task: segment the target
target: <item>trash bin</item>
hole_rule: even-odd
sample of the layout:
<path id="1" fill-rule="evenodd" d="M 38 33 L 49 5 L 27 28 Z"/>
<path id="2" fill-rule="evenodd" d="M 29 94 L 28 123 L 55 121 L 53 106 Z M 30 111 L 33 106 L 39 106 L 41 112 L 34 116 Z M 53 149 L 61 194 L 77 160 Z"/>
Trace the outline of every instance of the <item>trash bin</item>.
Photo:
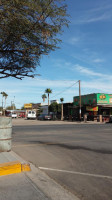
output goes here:
<path id="1" fill-rule="evenodd" d="M 11 151 L 12 136 L 12 118 L 10 117 L 0 117 L 0 152 L 6 152 Z"/>

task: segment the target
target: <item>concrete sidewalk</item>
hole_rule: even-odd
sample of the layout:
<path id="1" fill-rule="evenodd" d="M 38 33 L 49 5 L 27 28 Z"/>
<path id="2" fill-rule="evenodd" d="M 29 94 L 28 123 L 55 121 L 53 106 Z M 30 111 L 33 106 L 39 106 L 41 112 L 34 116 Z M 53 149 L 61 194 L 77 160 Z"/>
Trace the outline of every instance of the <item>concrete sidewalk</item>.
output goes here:
<path id="1" fill-rule="evenodd" d="M 0 200 L 50 200 L 50 198 L 47 198 L 44 194 L 44 193 L 40 191 L 40 189 L 35 186 L 28 178 L 24 173 L 19 173 L 21 174 L 14 174 L 6 176 L 1 176 L 0 179 Z"/>
<path id="2" fill-rule="evenodd" d="M 37 168 L 32 164 L 24 160 L 15 153 L 12 151 L 10 152 L 1 152 L 0 155 L 0 200 L 7 200 L 11 199 L 12 200 L 40 200 L 79 200 L 79 198 L 78 198 L 58 184 L 53 180 L 48 177 L 45 173 Z"/>
<path id="3" fill-rule="evenodd" d="M 16 173 L 20 173 L 24 171 L 29 171 L 31 170 L 30 167 L 29 163 L 28 163 L 22 159 L 13 152 L 12 151 L 10 152 L 0 152 L 0 176 L 5 175 L 13 174 Z"/>

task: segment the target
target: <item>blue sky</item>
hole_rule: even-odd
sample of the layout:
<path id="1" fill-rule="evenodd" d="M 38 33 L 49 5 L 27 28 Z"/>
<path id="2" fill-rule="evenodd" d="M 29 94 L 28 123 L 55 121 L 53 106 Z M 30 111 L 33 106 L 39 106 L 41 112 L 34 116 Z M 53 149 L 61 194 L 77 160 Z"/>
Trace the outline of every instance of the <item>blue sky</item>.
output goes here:
<path id="1" fill-rule="evenodd" d="M 1 79 L 0 90 L 6 92 L 8 95 L 7 102 L 7 106 L 11 105 L 11 101 L 15 101 L 16 107 L 21 108 L 24 103 L 28 103 L 32 102 L 36 103 L 43 102 L 41 97 L 47 87 L 52 89 L 52 93 L 50 96 L 51 100 L 57 99 L 58 101 L 62 97 L 64 98 L 64 102 L 73 102 L 73 96 L 78 95 L 78 83 L 74 84 L 77 80 L 81 80 L 81 93 L 84 94 L 99 92 L 104 93 L 112 93 L 112 0 L 78 0 L 66 0 L 68 7 L 68 12 L 70 15 L 69 21 L 70 20 L 69 28 L 65 28 L 63 33 L 60 37 L 63 41 L 60 45 L 60 49 L 56 50 L 55 52 L 51 52 L 48 56 L 44 56 L 41 58 L 40 67 L 37 67 L 37 72 L 42 76 L 38 76 L 33 79 L 25 78 L 21 81 L 13 78 Z"/>

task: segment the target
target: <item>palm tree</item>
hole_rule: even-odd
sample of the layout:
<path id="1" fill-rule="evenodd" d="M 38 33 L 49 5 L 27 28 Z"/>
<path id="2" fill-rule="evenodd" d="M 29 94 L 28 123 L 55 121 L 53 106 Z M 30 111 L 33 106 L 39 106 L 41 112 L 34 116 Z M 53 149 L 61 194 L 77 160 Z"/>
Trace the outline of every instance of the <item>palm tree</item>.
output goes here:
<path id="1" fill-rule="evenodd" d="M 47 98 L 46 94 L 43 94 L 42 96 L 43 102 L 45 102 L 45 98 Z"/>
<path id="2" fill-rule="evenodd" d="M 4 93 L 5 101 L 5 106 L 4 106 L 6 109 L 6 100 L 8 96 L 8 94 L 6 93 Z"/>
<path id="3" fill-rule="evenodd" d="M 61 120 L 63 120 L 63 104 L 64 98 L 60 98 L 61 104 Z"/>
<path id="4" fill-rule="evenodd" d="M 49 94 L 53 92 L 52 91 L 50 88 L 47 88 L 45 91 L 46 94 L 47 92 L 48 96 L 48 115 L 49 113 Z"/>
<path id="5" fill-rule="evenodd" d="M 6 93 L 3 91 L 2 93 L 1 91 L 2 97 L 2 110 L 3 108 L 3 97 L 4 97 Z"/>
<path id="6" fill-rule="evenodd" d="M 2 113 L 3 111 L 3 98 L 4 92 L 1 92 L 2 96 Z"/>
<path id="7" fill-rule="evenodd" d="M 6 101 L 8 94 L 4 92 L 1 92 L 2 96 L 2 112 L 3 112 L 3 97 L 5 97 L 4 109 L 6 106 Z M 5 114 L 5 112 L 3 113 L 4 114 Z"/>

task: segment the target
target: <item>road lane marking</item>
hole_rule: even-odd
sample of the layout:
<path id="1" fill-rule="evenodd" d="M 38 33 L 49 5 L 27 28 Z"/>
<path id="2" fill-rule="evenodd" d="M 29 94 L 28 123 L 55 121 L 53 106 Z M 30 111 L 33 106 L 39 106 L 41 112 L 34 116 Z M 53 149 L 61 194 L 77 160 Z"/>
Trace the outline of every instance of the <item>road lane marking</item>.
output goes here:
<path id="1" fill-rule="evenodd" d="M 72 171 L 64 170 L 57 169 L 49 168 L 42 167 L 38 167 L 39 169 L 44 170 L 51 171 L 60 172 L 74 174 L 79 175 L 88 176 L 100 178 L 103 178 L 112 179 L 112 176 L 110 176 L 95 174 L 85 173 Z"/>

